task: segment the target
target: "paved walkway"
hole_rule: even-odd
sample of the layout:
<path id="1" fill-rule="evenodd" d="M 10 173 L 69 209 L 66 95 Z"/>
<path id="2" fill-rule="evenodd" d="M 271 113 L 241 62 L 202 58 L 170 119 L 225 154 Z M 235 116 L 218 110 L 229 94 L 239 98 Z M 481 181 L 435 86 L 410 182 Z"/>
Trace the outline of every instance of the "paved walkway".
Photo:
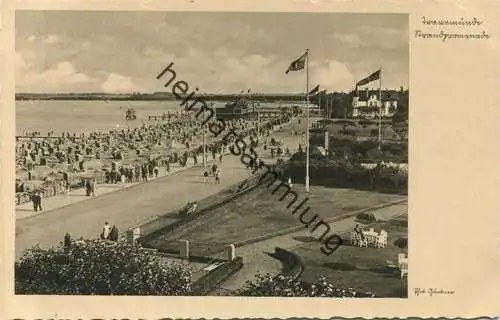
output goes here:
<path id="1" fill-rule="evenodd" d="M 160 215 L 176 210 L 184 206 L 187 202 L 207 197 L 217 193 L 230 186 L 236 184 L 250 175 L 250 171 L 245 168 L 238 157 L 226 155 L 220 165 L 221 171 L 221 184 L 203 183 L 202 178 L 203 167 L 193 167 L 165 176 L 144 184 L 137 184 L 132 187 L 110 190 L 104 193 L 105 187 L 99 188 L 97 192 L 98 196 L 84 201 L 77 201 L 71 202 L 64 196 L 53 199 L 52 210 L 45 213 L 35 214 L 24 213 L 24 217 L 16 221 L 16 236 L 15 257 L 19 258 L 23 250 L 37 244 L 41 247 L 47 247 L 56 245 L 63 240 L 64 233 L 68 232 L 75 238 L 96 238 L 105 222 L 116 225 L 120 232 Z M 271 135 L 281 140 L 294 151 L 300 141 L 298 136 L 290 136 L 290 129 L 297 130 L 298 126 L 295 121 L 281 132 L 277 132 Z M 262 149 L 258 147 L 257 152 L 266 162 L 271 162 Z M 48 210 L 52 206 L 47 198 L 42 205 Z M 69 197 L 76 199 L 78 195 Z M 16 214 L 23 215 L 19 210 Z M 306 121 L 302 121 L 301 128 Z"/>
<path id="2" fill-rule="evenodd" d="M 311 236 L 310 231 L 304 230 L 280 236 L 259 242 L 236 248 L 236 255 L 243 257 L 244 267 L 219 286 L 222 292 L 236 290 L 243 287 L 247 280 L 255 280 L 255 273 L 278 275 L 281 271 L 281 265 L 279 261 L 270 257 L 267 253 L 272 253 L 278 247 L 291 251 L 301 246 L 311 245 L 294 239 L 298 239 Z M 379 220 L 390 220 L 401 215 L 407 214 L 408 207 L 407 202 L 375 210 Z M 352 231 L 357 223 L 354 221 L 355 217 L 351 217 L 329 224 L 336 234 L 342 235 Z M 321 246 L 318 242 L 317 249 L 319 254 L 323 254 L 320 250 Z M 314 186 L 311 186 L 311 192 L 314 192 Z"/>

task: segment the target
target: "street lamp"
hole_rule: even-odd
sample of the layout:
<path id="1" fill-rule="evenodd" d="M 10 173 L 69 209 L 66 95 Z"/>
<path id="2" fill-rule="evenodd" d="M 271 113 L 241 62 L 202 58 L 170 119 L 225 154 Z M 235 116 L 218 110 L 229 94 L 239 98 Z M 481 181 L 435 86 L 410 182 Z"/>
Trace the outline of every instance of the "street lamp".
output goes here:
<path id="1" fill-rule="evenodd" d="M 259 139 L 260 135 L 260 102 L 258 102 L 257 105 L 257 113 L 258 117 L 257 122 L 257 139 Z"/>

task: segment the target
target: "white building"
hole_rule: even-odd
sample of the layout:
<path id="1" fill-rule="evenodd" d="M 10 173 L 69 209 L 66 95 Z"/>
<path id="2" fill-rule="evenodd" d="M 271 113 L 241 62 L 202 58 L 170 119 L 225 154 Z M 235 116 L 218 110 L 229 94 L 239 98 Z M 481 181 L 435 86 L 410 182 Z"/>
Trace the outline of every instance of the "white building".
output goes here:
<path id="1" fill-rule="evenodd" d="M 352 117 L 376 118 L 380 109 L 383 117 L 389 117 L 394 115 L 397 109 L 397 102 L 399 98 L 399 92 L 395 90 L 382 90 L 381 94 L 382 96 L 382 107 L 380 107 L 379 90 L 370 89 L 366 88 L 365 90 L 359 90 L 354 92 L 352 103 L 353 109 Z"/>

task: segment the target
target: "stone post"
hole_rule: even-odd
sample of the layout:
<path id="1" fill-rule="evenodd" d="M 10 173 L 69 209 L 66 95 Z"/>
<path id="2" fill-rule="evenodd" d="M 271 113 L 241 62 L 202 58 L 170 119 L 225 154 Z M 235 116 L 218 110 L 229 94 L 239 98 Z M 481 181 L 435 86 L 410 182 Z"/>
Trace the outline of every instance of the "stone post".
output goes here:
<path id="1" fill-rule="evenodd" d="M 328 154 L 329 144 L 329 133 L 327 129 L 325 129 L 325 138 L 324 136 L 325 141 L 325 145 L 324 147 L 327 154 Z"/>
<path id="2" fill-rule="evenodd" d="M 141 230 L 140 227 L 138 227 L 136 228 L 127 230 L 126 234 L 126 238 L 128 243 L 134 245 L 136 242 L 139 237 L 140 239 L 141 234 Z"/>
<path id="3" fill-rule="evenodd" d="M 232 245 L 228 245 L 224 248 L 226 248 L 226 255 L 229 261 L 233 261 L 234 260 L 236 256 L 235 255 L 235 248 L 234 244 L 230 244 Z"/>
<path id="4" fill-rule="evenodd" d="M 180 248 L 180 258 L 185 259 L 189 259 L 190 254 L 189 249 L 189 241 L 187 240 L 179 240 Z"/>

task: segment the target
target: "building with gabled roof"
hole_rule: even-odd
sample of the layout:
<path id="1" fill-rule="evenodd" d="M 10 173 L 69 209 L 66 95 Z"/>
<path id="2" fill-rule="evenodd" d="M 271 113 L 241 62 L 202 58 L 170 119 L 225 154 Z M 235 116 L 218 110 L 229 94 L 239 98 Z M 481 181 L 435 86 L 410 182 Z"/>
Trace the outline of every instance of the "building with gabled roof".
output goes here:
<path id="1" fill-rule="evenodd" d="M 390 117 L 394 115 L 398 106 L 397 104 L 399 99 L 400 91 L 396 90 L 382 90 L 380 93 L 379 90 L 367 88 L 363 90 L 358 90 L 353 92 L 352 107 L 353 107 L 352 116 L 357 117 L 374 118 L 378 117 L 378 113 L 380 108 L 382 117 Z M 379 96 L 381 92 L 382 103 L 380 101 Z"/>

